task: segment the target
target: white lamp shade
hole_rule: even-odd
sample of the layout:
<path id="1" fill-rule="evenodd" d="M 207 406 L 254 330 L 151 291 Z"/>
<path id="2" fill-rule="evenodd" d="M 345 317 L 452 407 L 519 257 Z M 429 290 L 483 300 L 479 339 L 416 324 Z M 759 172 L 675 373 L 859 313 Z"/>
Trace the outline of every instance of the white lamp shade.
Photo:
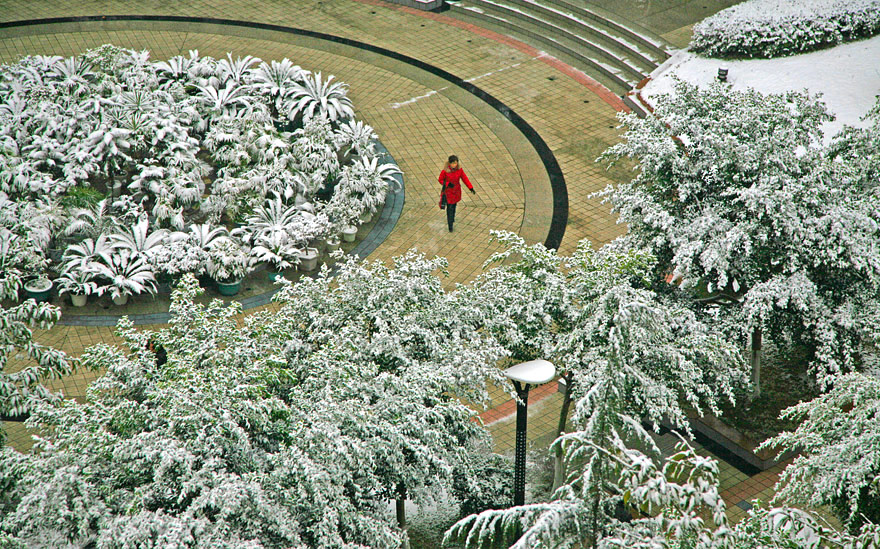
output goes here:
<path id="1" fill-rule="evenodd" d="M 504 374 L 512 380 L 532 385 L 537 385 L 545 383 L 551 380 L 555 376 L 556 372 L 554 365 L 548 361 L 539 359 L 518 364 L 504 370 Z"/>

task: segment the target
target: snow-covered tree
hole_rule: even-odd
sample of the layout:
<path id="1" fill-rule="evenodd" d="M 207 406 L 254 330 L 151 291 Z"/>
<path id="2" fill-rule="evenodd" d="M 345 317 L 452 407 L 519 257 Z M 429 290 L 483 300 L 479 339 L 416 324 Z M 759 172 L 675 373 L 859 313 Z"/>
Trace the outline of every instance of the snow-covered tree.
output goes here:
<path id="1" fill-rule="evenodd" d="M 516 542 L 518 547 L 575 547 L 585 543 L 595 543 L 609 522 L 614 507 L 623 495 L 615 488 L 616 474 L 605 450 L 620 441 L 656 448 L 642 425 L 643 420 L 656 425 L 664 418 L 687 431 L 686 406 L 700 413 L 705 409 L 717 413 L 720 399 L 733 399 L 734 390 L 745 383 L 739 353 L 686 309 L 646 289 L 640 277 L 646 265 L 646 257 L 609 246 L 595 253 L 584 240 L 571 257 L 559 258 L 537 245 L 529 249 L 518 236 L 499 234 L 509 247 L 498 259 L 520 258 L 474 284 L 485 292 L 481 301 L 502 303 L 488 313 L 490 330 L 506 332 L 499 340 L 522 350 L 529 333 L 542 334 L 535 339 L 548 348 L 540 350 L 570 377 L 575 407 L 571 422 L 574 430 L 559 437 L 553 444 L 563 454 L 567 471 L 563 484 L 548 503 L 535 503 L 500 511 L 489 511 L 464 519 L 454 528 L 454 537 L 467 537 L 476 545 L 492 542 Z M 537 297 L 534 309 L 528 299 Z"/>
<path id="2" fill-rule="evenodd" d="M 817 514 L 787 506 L 769 508 L 755 499 L 747 515 L 735 525 L 729 524 L 725 512 L 726 505 L 720 496 L 718 463 L 713 459 L 698 455 L 685 441 L 677 445 L 675 453 L 665 459 L 661 470 L 652 459 L 639 452 L 617 444 L 609 453 L 614 460 L 619 474 L 619 487 L 629 507 L 637 516 L 629 520 L 617 521 L 609 528 L 610 533 L 597 544 L 601 549 L 654 549 L 661 547 L 715 549 L 764 548 L 768 549 L 817 548 L 822 547 L 851 549 L 873 547 L 880 541 L 880 528 L 869 524 L 855 536 L 838 531 Z"/>
<path id="3" fill-rule="evenodd" d="M 34 340 L 32 328 L 36 326 L 48 330 L 60 317 L 60 309 L 47 303 L 38 303 L 33 300 L 28 300 L 10 309 L 0 307 L 0 417 L 21 417 L 28 413 L 41 401 L 59 402 L 61 394 L 51 392 L 40 383 L 45 380 L 71 374 L 77 364 L 63 352 L 40 344 Z M 5 432 L 0 428 L 0 445 L 5 442 Z"/>
<path id="4" fill-rule="evenodd" d="M 834 378 L 831 390 L 811 401 L 798 404 L 784 411 L 782 416 L 803 421 L 793 432 L 784 432 L 766 441 L 763 446 L 798 451 L 800 455 L 783 471 L 776 487 L 776 500 L 788 504 L 814 507 L 829 505 L 842 522 L 855 532 L 867 521 L 880 524 L 880 409 L 880 380 L 870 375 L 851 373 Z"/>
<path id="5" fill-rule="evenodd" d="M 626 141 L 609 149 L 606 157 L 614 159 L 626 156 L 638 160 L 639 174 L 630 182 L 604 192 L 629 229 L 626 240 L 637 248 L 645 248 L 658 258 L 658 281 L 668 274 L 695 298 L 723 297 L 735 304 L 722 310 L 730 325 L 744 337 L 768 333 L 782 341 L 789 337 L 807 344 L 820 380 L 826 373 L 850 370 L 861 361 L 860 347 L 868 326 L 880 324 L 880 317 L 863 315 L 878 296 L 880 257 L 877 217 L 880 196 L 851 178 L 841 178 L 822 146 L 821 124 L 830 117 L 820 100 L 798 91 L 766 96 L 754 91 L 735 91 L 720 82 L 703 89 L 679 81 L 674 94 L 659 101 L 656 115 L 643 119 L 623 114 Z"/>
<path id="6" fill-rule="evenodd" d="M 169 327 L 157 332 L 138 332 L 125 320 L 119 325 L 127 350 L 100 344 L 85 351 L 83 363 L 108 372 L 90 387 L 87 401 L 38 406 L 29 421 L 43 430 L 32 452 L 23 456 L 6 449 L 0 461 L 0 532 L 19 543 L 48 545 L 233 547 L 398 547 L 405 537 L 385 508 L 389 500 L 409 498 L 425 503 L 436 489 L 452 490 L 453 475 L 472 475 L 471 447 L 488 436 L 458 395 L 474 402 L 486 401 L 485 379 L 504 380 L 494 364 L 504 351 L 456 315 L 455 301 L 445 292 L 436 273 L 445 263 L 408 253 L 391 266 L 345 262 L 335 278 L 327 272 L 281 289 L 277 311 L 256 313 L 239 324 L 240 305 L 194 304 L 198 286 L 190 274 L 174 294 Z"/>

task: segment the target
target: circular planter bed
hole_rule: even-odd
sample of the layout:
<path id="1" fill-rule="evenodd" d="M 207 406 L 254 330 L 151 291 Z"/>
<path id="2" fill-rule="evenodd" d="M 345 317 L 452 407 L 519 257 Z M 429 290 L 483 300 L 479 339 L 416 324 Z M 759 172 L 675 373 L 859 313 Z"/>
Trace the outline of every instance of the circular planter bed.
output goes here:
<path id="1" fill-rule="evenodd" d="M 245 253 L 248 265 L 296 257 L 295 243 L 310 242 L 315 249 L 344 226 L 358 219 L 357 213 L 383 205 L 389 186 L 398 187 L 396 166 L 381 163 L 374 130 L 357 119 L 345 85 L 319 72 L 304 70 L 288 59 L 266 62 L 252 57 L 217 59 L 192 53 L 165 61 L 145 62 L 143 53 L 106 44 L 72 59 L 26 57 L 6 68 L 9 91 L 0 98 L 0 107 L 17 107 L 22 125 L 35 128 L 18 142 L 19 150 L 39 149 L 48 139 L 66 152 L 65 159 L 48 171 L 39 156 L 11 153 L 7 166 L 39 175 L 28 179 L 13 178 L 0 167 L 0 180 L 11 180 L 3 198 L 12 204 L 9 229 L 0 226 L 0 244 L 16 261 L 8 270 L 34 272 L 33 265 L 89 279 L 98 295 L 121 283 L 135 295 L 157 293 L 157 281 L 184 272 L 205 273 L 212 248 L 220 240 L 231 241 Z M 58 197 L 56 232 L 47 238 L 33 238 L 32 208 L 22 205 L 46 194 Z M 138 121 L 137 129 L 105 124 L 106 115 L 88 101 L 99 96 L 125 112 L 125 119 Z M 78 66 L 78 99 L 70 99 L 65 62 Z M 317 258 L 310 253 L 303 258 L 305 271 L 317 269 Z M 64 113 L 48 124 L 33 122 L 44 119 L 47 113 Z M 58 170 L 70 175 L 60 180 L 55 174 Z M 45 290 L 34 298 L 49 299 Z M 356 227 L 345 240 L 354 241 Z M 83 301 L 72 295 L 75 308 Z M 321 90 L 316 98 L 308 90 Z M 114 300 L 120 306 L 127 297 Z"/>

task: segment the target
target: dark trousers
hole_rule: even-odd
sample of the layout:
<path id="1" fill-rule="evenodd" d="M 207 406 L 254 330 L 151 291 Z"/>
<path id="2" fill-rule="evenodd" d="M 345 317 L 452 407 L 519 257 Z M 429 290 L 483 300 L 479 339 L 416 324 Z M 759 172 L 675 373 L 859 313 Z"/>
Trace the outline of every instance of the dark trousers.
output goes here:
<path id="1" fill-rule="evenodd" d="M 455 218 L 455 214 L 457 203 L 455 204 L 447 204 L 446 209 L 446 213 L 447 217 L 448 227 L 450 231 L 453 229 L 453 225 Z"/>

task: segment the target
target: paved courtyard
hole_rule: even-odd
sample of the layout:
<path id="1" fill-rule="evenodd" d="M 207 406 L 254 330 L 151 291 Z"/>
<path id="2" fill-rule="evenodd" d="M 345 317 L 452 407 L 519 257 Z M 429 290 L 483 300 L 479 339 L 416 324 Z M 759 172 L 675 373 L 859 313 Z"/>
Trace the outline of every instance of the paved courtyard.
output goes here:
<path id="1" fill-rule="evenodd" d="M 0 64 L 31 54 L 73 55 L 105 43 L 150 51 L 153 59 L 164 59 L 193 50 L 215 57 L 254 55 L 264 60 L 289 58 L 304 68 L 331 74 L 350 85 L 350 95 L 361 119 L 372 125 L 405 174 L 405 204 L 390 235 L 368 257 L 385 261 L 411 248 L 449 258 L 448 287 L 474 279 L 497 247 L 489 242 L 489 230 L 502 229 L 517 232 L 531 242 L 545 242 L 550 231 L 554 205 L 553 174 L 547 174 L 547 159 L 535 146 L 534 132 L 551 152 L 564 180 L 568 198 L 567 219 L 559 250 L 569 254 L 582 238 L 598 246 L 623 233 L 607 207 L 589 195 L 632 176 L 626 166 L 608 170 L 594 159 L 618 139 L 616 114 L 624 108 L 622 101 L 589 78 L 530 46 L 439 14 L 421 12 L 374 0 L 266 0 L 258 2 L 223 0 L 185 2 L 84 0 L 3 0 L 0 23 L 53 18 L 90 18 L 0 27 Z M 476 197 L 468 194 L 459 208 L 455 233 L 446 232 L 444 213 L 437 208 L 437 176 L 447 155 L 456 153 L 477 189 Z M 767 499 L 779 468 L 750 477 L 725 463 L 721 479 L 733 518 L 745 513 L 740 502 L 756 497 Z M 98 342 L 116 343 L 112 327 L 63 325 L 39 334 L 39 340 L 78 356 L 85 348 Z M 553 438 L 561 397 L 551 384 L 542 395 L 534 394 L 530 417 L 530 438 L 536 447 L 546 447 Z M 685 11 L 690 4 L 667 3 L 654 31 L 680 47 L 691 25 L 704 16 Z M 498 392 L 495 409 L 484 417 L 494 435 L 497 451 L 510 451 L 514 440 L 511 402 Z M 82 398 L 94 374 L 85 372 L 49 383 L 69 397 Z M 30 446 L 30 435 L 19 424 L 5 423 L 11 445 L 22 450 Z M 493 98 L 517 114 L 529 131 L 491 105 L 485 97 Z M 646 2 L 631 2 L 631 18 L 648 27 L 651 18 L 639 11 Z M 450 82 L 441 71 L 480 89 L 482 96 Z M 132 16 L 156 16 L 137 19 L 94 19 L 90 16 Z M 200 22 L 173 18 L 211 18 Z M 305 31 L 293 33 L 270 25 Z M 374 46 L 366 49 L 353 42 Z"/>

